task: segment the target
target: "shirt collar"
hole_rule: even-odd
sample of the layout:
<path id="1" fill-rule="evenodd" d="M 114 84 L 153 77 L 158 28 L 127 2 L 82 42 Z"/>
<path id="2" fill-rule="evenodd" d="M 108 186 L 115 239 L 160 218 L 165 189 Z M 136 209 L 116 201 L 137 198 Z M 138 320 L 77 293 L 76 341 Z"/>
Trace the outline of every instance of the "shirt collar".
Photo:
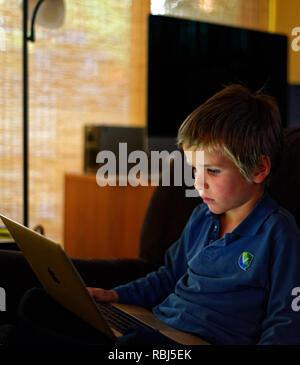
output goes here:
<path id="1" fill-rule="evenodd" d="M 279 208 L 278 203 L 273 200 L 270 196 L 268 192 L 265 191 L 264 195 L 262 197 L 256 204 L 252 210 L 244 220 L 233 230 L 232 234 L 237 234 L 241 236 L 250 236 L 256 234 L 263 223 L 275 210 Z M 211 212 L 207 206 L 206 215 L 211 217 L 215 219 L 219 219 L 220 214 L 215 214 Z"/>

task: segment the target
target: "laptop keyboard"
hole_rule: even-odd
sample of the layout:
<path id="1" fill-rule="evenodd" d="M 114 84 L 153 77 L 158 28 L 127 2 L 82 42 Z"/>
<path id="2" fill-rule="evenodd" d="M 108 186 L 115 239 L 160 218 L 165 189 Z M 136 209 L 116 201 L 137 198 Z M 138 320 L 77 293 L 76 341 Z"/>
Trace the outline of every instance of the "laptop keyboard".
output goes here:
<path id="1" fill-rule="evenodd" d="M 110 304 L 106 303 L 97 303 L 97 307 L 98 307 L 101 313 L 104 318 L 112 328 L 123 334 L 127 330 L 131 327 L 136 326 L 143 327 L 148 329 L 152 329 L 151 327 L 134 318 L 134 317 L 126 313 Z"/>

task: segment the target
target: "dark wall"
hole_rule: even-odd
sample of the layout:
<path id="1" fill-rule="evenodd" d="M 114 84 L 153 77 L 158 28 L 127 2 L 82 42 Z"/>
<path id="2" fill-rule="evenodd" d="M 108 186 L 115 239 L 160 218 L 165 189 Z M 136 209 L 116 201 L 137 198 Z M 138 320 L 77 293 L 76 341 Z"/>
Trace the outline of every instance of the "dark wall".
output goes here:
<path id="1" fill-rule="evenodd" d="M 300 127 L 300 84 L 289 84 L 288 87 L 288 127 Z"/>

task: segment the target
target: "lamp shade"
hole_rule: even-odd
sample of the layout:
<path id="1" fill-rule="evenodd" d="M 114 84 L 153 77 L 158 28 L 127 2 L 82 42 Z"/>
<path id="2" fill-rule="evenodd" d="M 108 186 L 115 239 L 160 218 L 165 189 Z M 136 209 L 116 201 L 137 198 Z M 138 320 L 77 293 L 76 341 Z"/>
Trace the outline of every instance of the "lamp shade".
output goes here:
<path id="1" fill-rule="evenodd" d="M 59 27 L 63 24 L 65 12 L 65 6 L 63 0 L 44 0 L 41 5 L 37 13 L 36 19 L 36 23 L 39 25 L 49 29 L 54 29 Z M 30 18 L 35 7 L 39 0 L 28 0 L 28 11 Z"/>

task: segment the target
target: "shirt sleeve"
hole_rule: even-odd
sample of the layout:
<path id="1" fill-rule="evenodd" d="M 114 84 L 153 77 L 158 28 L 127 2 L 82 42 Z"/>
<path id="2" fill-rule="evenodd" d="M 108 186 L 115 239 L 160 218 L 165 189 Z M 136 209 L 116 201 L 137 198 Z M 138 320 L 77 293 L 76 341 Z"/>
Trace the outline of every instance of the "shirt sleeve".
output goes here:
<path id="1" fill-rule="evenodd" d="M 189 241 L 190 229 L 192 223 L 195 215 L 198 209 L 195 208 L 179 239 L 165 252 L 165 263 L 157 271 L 150 273 L 143 278 L 138 279 L 127 284 L 116 287 L 112 289 L 117 291 L 119 298 L 119 302 L 123 304 L 128 304 L 141 306 L 147 308 L 151 308 L 163 301 L 170 293 L 174 291 L 175 286 L 180 277 L 187 271 L 187 253 Z"/>
<path id="2" fill-rule="evenodd" d="M 272 261 L 269 284 L 269 295 L 266 310 L 266 315 L 262 325 L 262 333 L 258 345 L 300 345 L 300 306 L 295 305 L 297 300 L 294 295 L 298 293 L 298 304 L 300 301 L 300 270 L 298 265 L 300 258 L 300 233 L 295 223 L 292 227 L 287 225 L 276 234 L 275 241 L 275 248 L 272 257 Z"/>

